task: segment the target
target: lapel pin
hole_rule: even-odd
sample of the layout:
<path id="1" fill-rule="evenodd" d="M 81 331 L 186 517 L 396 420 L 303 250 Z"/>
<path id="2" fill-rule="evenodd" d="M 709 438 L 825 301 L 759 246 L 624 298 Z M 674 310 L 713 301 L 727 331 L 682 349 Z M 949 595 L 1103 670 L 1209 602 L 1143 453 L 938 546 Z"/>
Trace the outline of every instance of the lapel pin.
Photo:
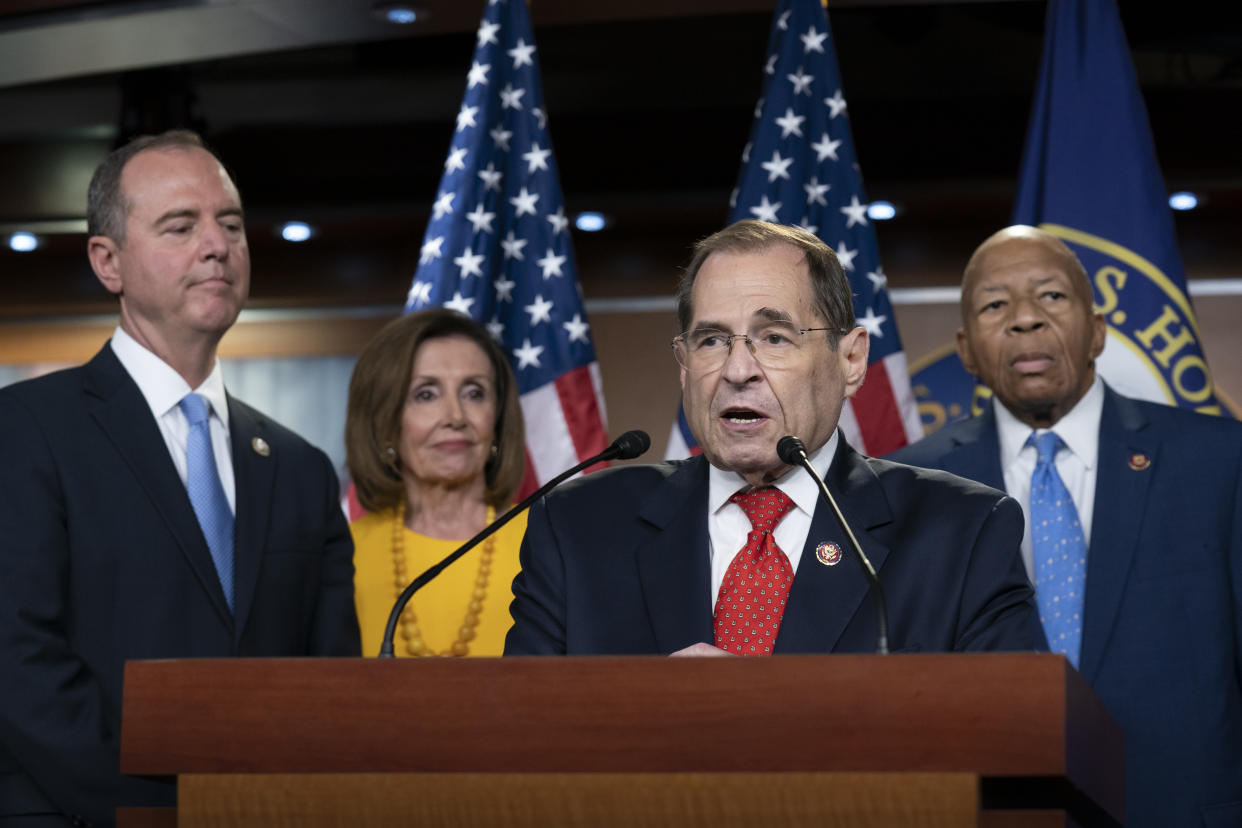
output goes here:
<path id="1" fill-rule="evenodd" d="M 842 549 L 837 543 L 831 542 L 821 542 L 816 549 L 816 557 L 821 564 L 828 566 L 835 566 L 842 558 Z"/>
<path id="2" fill-rule="evenodd" d="M 261 437 L 254 437 L 251 442 L 252 448 L 255 453 L 263 457 L 267 457 L 270 455 L 271 451 L 269 444 Z"/>
<path id="3" fill-rule="evenodd" d="M 1132 470 L 1139 471 L 1147 469 L 1151 464 L 1151 459 L 1143 453 L 1139 452 L 1131 455 L 1128 461 L 1129 466 Z"/>

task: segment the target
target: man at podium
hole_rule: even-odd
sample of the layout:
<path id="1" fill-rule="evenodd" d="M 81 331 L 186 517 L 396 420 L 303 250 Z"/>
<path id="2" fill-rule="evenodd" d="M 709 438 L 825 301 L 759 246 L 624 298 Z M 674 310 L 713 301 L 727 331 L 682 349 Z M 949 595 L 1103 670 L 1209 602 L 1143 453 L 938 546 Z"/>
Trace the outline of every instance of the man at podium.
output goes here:
<path id="1" fill-rule="evenodd" d="M 895 651 L 1035 650 L 1046 646 L 1019 553 L 1023 524 L 1020 507 L 1001 492 L 956 477 L 862 456 L 845 443 L 836 427 L 845 400 L 857 392 L 866 375 L 869 333 L 855 322 L 848 281 L 832 249 L 802 230 L 749 220 L 737 223 L 700 242 L 678 290 L 679 335 L 671 343 L 680 368 L 684 413 L 703 454 L 685 461 L 611 468 L 563 486 L 531 509 L 505 654 L 768 654 L 872 651 L 877 641 L 876 601 L 848 539 L 851 528 L 877 572 L 889 606 L 888 639 Z M 810 462 L 836 497 L 848 528 L 836 519 L 808 473 L 779 459 L 776 444 L 789 434 L 803 441 Z"/>

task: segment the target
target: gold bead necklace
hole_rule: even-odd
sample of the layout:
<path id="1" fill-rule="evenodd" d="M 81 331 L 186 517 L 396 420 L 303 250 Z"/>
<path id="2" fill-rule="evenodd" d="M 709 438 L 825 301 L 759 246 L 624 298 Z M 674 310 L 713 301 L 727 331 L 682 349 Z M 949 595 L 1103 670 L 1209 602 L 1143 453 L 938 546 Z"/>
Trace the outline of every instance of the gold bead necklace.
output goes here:
<path id="1" fill-rule="evenodd" d="M 469 652 L 469 642 L 474 639 L 486 596 L 494 548 L 495 534 L 491 534 L 483 543 L 478 572 L 462 625 L 450 649 L 439 652 L 440 656 L 466 656 Z M 404 537 L 405 503 L 400 503 L 395 510 L 392 528 L 392 550 L 395 579 L 395 591 L 398 598 L 408 584 L 404 547 Z M 411 656 L 437 655 L 423 641 L 411 601 L 403 608 L 400 627 L 407 654 Z M 486 525 L 490 525 L 495 519 L 495 509 L 489 504 L 486 511 Z"/>

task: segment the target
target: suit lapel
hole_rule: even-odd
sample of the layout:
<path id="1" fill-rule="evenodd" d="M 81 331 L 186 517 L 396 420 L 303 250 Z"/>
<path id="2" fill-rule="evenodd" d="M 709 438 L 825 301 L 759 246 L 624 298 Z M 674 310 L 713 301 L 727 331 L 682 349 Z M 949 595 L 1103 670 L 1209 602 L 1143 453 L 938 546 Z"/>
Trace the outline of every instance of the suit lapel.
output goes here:
<path id="1" fill-rule="evenodd" d="M 993 402 L 980 416 L 964 421 L 954 432 L 955 447 L 946 454 L 939 466 L 949 472 L 1000 490 L 1005 491 L 1005 482 L 1000 460 L 999 443 Z"/>
<path id="2" fill-rule="evenodd" d="M 1147 420 L 1136 405 L 1106 387 L 1099 433 L 1096 490 L 1088 555 L 1088 565 L 1080 671 L 1089 682 L 1094 681 L 1117 615 L 1131 566 L 1152 477 L 1159 462 L 1159 444 L 1154 435 L 1146 433 Z M 1150 463 L 1139 471 L 1131 467 L 1131 460 L 1137 455 L 1143 455 Z"/>
<path id="3" fill-rule="evenodd" d="M 822 498 L 816 509 L 798 567 L 775 647 L 777 653 L 833 651 L 852 618 L 868 602 L 865 611 L 871 612 L 868 584 L 846 534 Z M 872 531 L 891 522 L 892 518 L 885 493 L 871 468 L 842 438 L 825 482 L 872 564 L 880 575 L 890 550 Z M 816 557 L 816 549 L 821 542 L 836 543 L 842 550 L 841 562 L 832 566 L 823 565 Z"/>
<path id="4" fill-rule="evenodd" d="M 124 459 L 138 483 L 163 519 L 199 583 L 210 596 L 214 607 L 224 623 L 232 623 L 211 555 L 192 508 L 186 490 L 166 449 L 163 437 L 141 392 L 115 356 L 110 345 L 106 345 L 86 366 L 84 389 L 87 399 L 87 410 Z"/>
<path id="5" fill-rule="evenodd" d="M 269 510 L 278 458 L 271 453 L 271 447 L 266 438 L 266 423 L 257 412 L 229 396 L 230 436 L 236 488 L 236 507 L 234 569 L 236 636 L 240 636 L 253 603 L 268 526 Z"/>
<path id="6" fill-rule="evenodd" d="M 656 529 L 637 549 L 636 558 L 648 615 L 659 652 L 668 653 L 697 642 L 712 642 L 713 636 L 707 525 L 707 462 L 700 456 L 687 461 L 654 489 L 638 510 L 638 518 Z"/>

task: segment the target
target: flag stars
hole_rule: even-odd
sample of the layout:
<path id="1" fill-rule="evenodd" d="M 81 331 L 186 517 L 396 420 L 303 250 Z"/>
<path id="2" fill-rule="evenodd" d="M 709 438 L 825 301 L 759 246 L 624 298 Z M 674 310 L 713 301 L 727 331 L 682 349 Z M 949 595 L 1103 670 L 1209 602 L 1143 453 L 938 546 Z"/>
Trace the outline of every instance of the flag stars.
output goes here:
<path id="1" fill-rule="evenodd" d="M 787 108 L 784 116 L 775 119 L 775 123 L 782 128 L 782 139 L 787 138 L 792 134 L 802 138 L 801 124 L 806 120 L 806 116 L 800 116 L 795 114 L 792 108 Z"/>
<path id="2" fill-rule="evenodd" d="M 564 214 L 563 206 L 558 206 L 556 213 L 546 216 L 546 220 L 551 224 L 554 237 L 565 231 L 568 226 L 569 220 Z"/>
<path id="3" fill-rule="evenodd" d="M 539 199 L 539 193 L 529 193 L 526 187 L 522 187 L 520 193 L 516 196 L 509 199 L 510 203 L 514 205 L 516 211 L 515 217 L 519 218 L 523 215 L 527 214 L 534 215 L 536 212 L 536 204 Z"/>
<path id="4" fill-rule="evenodd" d="M 430 299 L 430 292 L 432 288 L 432 283 L 419 281 L 414 281 L 407 295 L 406 305 L 411 307 L 427 303 Z"/>
<path id="5" fill-rule="evenodd" d="M 525 311 L 530 315 L 530 325 L 533 327 L 543 322 L 551 323 L 551 318 L 550 313 L 554 306 L 554 303 L 543 299 L 542 295 L 536 295 L 533 303 L 524 307 Z"/>
<path id="6" fill-rule="evenodd" d="M 490 64 L 481 64 L 476 61 L 474 61 L 468 74 L 468 89 L 472 89 L 477 85 L 488 85 L 488 73 L 491 67 Z"/>
<path id="7" fill-rule="evenodd" d="M 516 46 L 512 49 L 507 50 L 507 54 L 513 58 L 513 68 L 516 69 L 524 65 L 533 66 L 532 54 L 537 50 L 533 44 L 527 45 L 523 39 L 519 38 Z"/>
<path id="8" fill-rule="evenodd" d="M 771 203 L 766 195 L 763 195 L 760 204 L 750 208 L 750 212 L 760 221 L 766 221 L 774 223 L 778 222 L 777 213 L 781 207 L 781 202 Z"/>
<path id="9" fill-rule="evenodd" d="M 549 279 L 553 276 L 559 277 L 563 277 L 562 267 L 567 260 L 567 256 L 563 255 L 556 255 L 552 248 L 548 248 L 545 257 L 536 260 L 536 264 L 542 269 L 542 276 L 545 281 Z"/>
<path id="10" fill-rule="evenodd" d="M 868 224 L 866 216 L 867 205 L 860 203 L 856 194 L 851 196 L 851 204 L 840 207 L 840 212 L 847 217 L 846 229 L 848 229 L 856 224 L 860 224 L 864 226 Z"/>
<path id="11" fill-rule="evenodd" d="M 451 150 L 449 155 L 444 164 L 444 169 L 446 173 L 451 173 L 457 170 L 463 170 L 466 168 L 465 159 L 468 153 L 468 149 L 464 147 L 458 147 Z"/>
<path id="12" fill-rule="evenodd" d="M 492 338 L 501 343 L 505 326 L 499 320 L 498 316 L 493 316 L 491 320 L 487 322 L 485 326 Z"/>
<path id="13" fill-rule="evenodd" d="M 804 54 L 808 54 L 813 51 L 823 54 L 825 52 L 823 44 L 828 35 L 827 31 L 821 33 L 812 25 L 805 34 L 799 36 L 804 46 Z"/>
<path id="14" fill-rule="evenodd" d="M 826 131 L 822 136 L 819 142 L 810 145 L 813 150 L 817 153 L 817 161 L 822 163 L 826 159 L 830 159 L 835 162 L 839 160 L 836 152 L 843 140 L 832 141 Z"/>
<path id="15" fill-rule="evenodd" d="M 481 23 L 477 33 L 477 45 L 482 46 L 486 44 L 498 45 L 498 41 L 496 36 L 502 26 L 485 20 Z"/>
<path id="16" fill-rule="evenodd" d="M 448 309 L 456 311 L 466 316 L 470 316 L 470 308 L 474 303 L 474 298 L 470 297 L 463 297 L 460 292 L 454 292 L 452 299 L 444 303 L 444 307 Z"/>
<path id="17" fill-rule="evenodd" d="M 509 109 L 522 110 L 523 106 L 521 102 L 521 98 L 525 93 L 526 89 L 513 89 L 512 84 L 508 84 L 500 91 L 502 109 Z"/>
<path id="18" fill-rule="evenodd" d="M 786 158 L 782 158 L 777 150 L 770 161 L 760 163 L 761 167 L 769 173 L 768 182 L 772 183 L 778 178 L 789 180 L 790 176 L 788 170 L 794 159 L 792 155 Z"/>
<path id="19" fill-rule="evenodd" d="M 525 368 L 529 367 L 540 368 L 540 356 L 544 350 L 544 346 L 536 346 L 532 344 L 529 338 L 525 338 L 521 347 L 514 349 L 513 354 L 518 360 L 517 367 L 519 371 Z"/>
<path id="20" fill-rule="evenodd" d="M 792 11 L 788 11 L 783 12 L 778 20 L 777 25 L 781 31 L 786 31 L 788 28 L 788 21 Z"/>
<path id="21" fill-rule="evenodd" d="M 476 254 L 467 248 L 460 256 L 454 258 L 454 262 L 460 269 L 460 278 L 466 278 L 473 275 L 481 277 L 484 275 L 481 266 L 486 257 L 480 254 Z"/>
<path id="22" fill-rule="evenodd" d="M 878 293 L 886 287 L 887 282 L 887 278 L 881 267 L 877 267 L 876 271 L 867 273 L 866 276 L 873 284 L 873 292 Z"/>
<path id="23" fill-rule="evenodd" d="M 843 269 L 850 271 L 854 271 L 853 259 L 858 255 L 859 249 L 850 250 L 843 239 L 838 245 L 835 251 L 838 259 Z"/>
<path id="24" fill-rule="evenodd" d="M 489 162 L 486 168 L 478 171 L 477 175 L 484 183 L 485 190 L 493 190 L 500 192 L 500 184 L 503 177 L 503 173 L 496 170 L 493 162 Z"/>
<path id="25" fill-rule="evenodd" d="M 830 111 L 830 119 L 834 119 L 846 110 L 847 104 L 842 94 L 842 90 L 838 88 L 835 92 L 833 96 L 824 100 Z"/>
<path id="26" fill-rule="evenodd" d="M 514 231 L 510 230 L 505 239 L 501 240 L 501 244 L 503 251 L 503 257 L 507 260 L 511 258 L 520 261 L 524 260 L 523 248 L 529 243 L 526 239 L 519 239 L 515 237 Z"/>
<path id="27" fill-rule="evenodd" d="M 504 129 L 500 125 L 488 132 L 493 141 L 494 147 L 499 151 L 507 152 L 510 150 L 509 139 L 513 137 L 513 132 Z"/>
<path id="28" fill-rule="evenodd" d="M 486 232 L 490 233 L 494 232 L 492 222 L 497 215 L 493 212 L 485 212 L 482 202 L 472 211 L 464 215 L 472 226 L 474 233 Z"/>
<path id="29" fill-rule="evenodd" d="M 444 215 L 453 213 L 452 203 L 455 197 L 456 193 L 450 192 L 441 192 L 438 196 L 433 206 L 433 220 L 438 220 Z"/>
<path id="30" fill-rule="evenodd" d="M 832 187 L 828 184 L 820 184 L 817 177 L 812 177 L 803 187 L 807 195 L 807 204 L 818 204 L 822 206 L 827 206 L 825 195 Z"/>
<path id="31" fill-rule="evenodd" d="M 787 80 L 789 80 L 793 86 L 793 92 L 790 94 L 796 95 L 804 93 L 810 95 L 810 86 L 814 79 L 813 75 L 804 74 L 802 67 L 798 67 L 795 73 L 787 75 Z"/>
<path id="32" fill-rule="evenodd" d="M 477 126 L 475 116 L 478 112 L 479 107 L 467 106 L 464 102 L 456 117 L 456 132 L 460 132 L 468 127 L 473 127 Z"/>
<path id="33" fill-rule="evenodd" d="M 879 338 L 883 338 L 883 324 L 887 319 L 887 315 L 876 315 L 872 307 L 868 307 L 864 316 L 858 320 L 858 324 L 865 328 L 871 337 Z"/>
<path id="34" fill-rule="evenodd" d="M 771 54 L 767 60 L 764 70 L 765 74 L 772 75 L 775 73 L 775 69 L 778 58 L 778 54 Z"/>
<path id="35" fill-rule="evenodd" d="M 537 121 L 540 130 L 545 130 L 547 123 L 547 116 L 541 107 L 536 107 L 531 110 Z"/>
<path id="36" fill-rule="evenodd" d="M 568 337 L 570 342 L 579 341 L 585 344 L 589 342 L 588 337 L 589 325 L 581 319 L 581 315 L 576 313 L 571 320 L 562 323 L 563 328 L 568 332 Z"/>
<path id="37" fill-rule="evenodd" d="M 514 281 L 505 279 L 502 277 L 492 282 L 496 292 L 496 302 L 513 302 L 512 292 L 516 284 Z"/>
<path id="38" fill-rule="evenodd" d="M 532 144 L 530 151 L 522 154 L 522 158 L 528 162 L 528 174 L 532 174 L 538 170 L 548 171 L 547 158 L 551 153 L 551 149 L 542 149 L 537 141 Z"/>
<path id="39" fill-rule="evenodd" d="M 439 236 L 424 242 L 421 248 L 420 259 L 420 264 L 427 264 L 442 257 L 442 247 L 444 240 L 444 236 Z"/>

